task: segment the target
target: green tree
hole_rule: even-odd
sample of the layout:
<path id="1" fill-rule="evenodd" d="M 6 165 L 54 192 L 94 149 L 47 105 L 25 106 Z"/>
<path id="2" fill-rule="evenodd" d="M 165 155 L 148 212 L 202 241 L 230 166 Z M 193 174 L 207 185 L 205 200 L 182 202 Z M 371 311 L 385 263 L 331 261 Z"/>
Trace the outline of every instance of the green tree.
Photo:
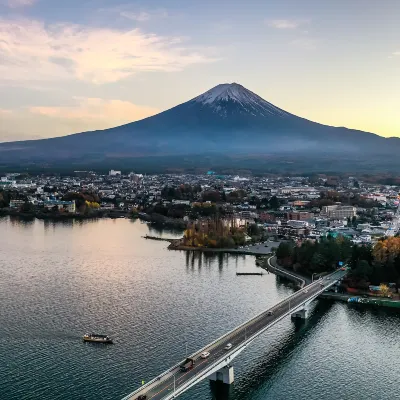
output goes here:
<path id="1" fill-rule="evenodd" d="M 287 261 L 293 256 L 293 246 L 291 243 L 287 242 L 281 242 L 278 247 L 276 252 L 276 256 L 278 260 Z"/>
<path id="2" fill-rule="evenodd" d="M 35 208 L 32 203 L 28 202 L 24 202 L 21 207 L 20 210 L 20 211 L 25 213 L 29 213 L 33 212 Z"/>
<path id="3" fill-rule="evenodd" d="M 279 208 L 280 204 L 280 203 L 277 197 L 276 196 L 272 196 L 269 201 L 269 207 L 274 210 L 277 210 Z"/>
<path id="4" fill-rule="evenodd" d="M 373 269 L 373 267 L 365 260 L 359 260 L 356 265 L 356 268 L 353 270 L 352 274 L 358 278 L 368 280 L 372 273 Z"/>
<path id="5" fill-rule="evenodd" d="M 247 229 L 247 231 L 248 235 L 252 237 L 255 236 L 260 236 L 262 233 L 262 228 L 261 228 L 256 224 L 250 224 Z"/>

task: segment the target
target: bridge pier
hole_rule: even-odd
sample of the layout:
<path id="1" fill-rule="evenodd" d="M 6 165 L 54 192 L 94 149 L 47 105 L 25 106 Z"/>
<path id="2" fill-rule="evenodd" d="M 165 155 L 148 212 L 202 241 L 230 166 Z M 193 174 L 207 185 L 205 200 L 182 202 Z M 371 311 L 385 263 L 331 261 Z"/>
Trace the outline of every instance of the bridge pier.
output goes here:
<path id="1" fill-rule="evenodd" d="M 226 366 L 210 375 L 209 378 L 212 381 L 221 381 L 225 384 L 231 385 L 234 381 L 234 371 L 233 366 Z"/>
<path id="2" fill-rule="evenodd" d="M 305 308 L 295 311 L 292 315 L 291 313 L 291 318 L 294 319 L 300 319 L 304 320 L 308 318 L 309 316 L 309 311 L 307 307 L 303 307 Z"/>

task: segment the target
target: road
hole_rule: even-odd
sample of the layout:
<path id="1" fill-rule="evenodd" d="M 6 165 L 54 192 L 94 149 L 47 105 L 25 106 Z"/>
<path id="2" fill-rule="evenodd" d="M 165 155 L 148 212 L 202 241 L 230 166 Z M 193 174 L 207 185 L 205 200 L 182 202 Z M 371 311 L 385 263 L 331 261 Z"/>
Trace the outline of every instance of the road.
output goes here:
<path id="1" fill-rule="evenodd" d="M 229 249 L 230 254 L 231 253 L 247 254 L 256 255 L 262 255 L 271 254 L 272 250 L 272 248 L 278 248 L 280 242 L 270 241 L 266 241 L 268 242 L 254 245 L 247 245 L 242 247 L 244 248 L 233 249 Z"/>
<path id="2" fill-rule="evenodd" d="M 290 310 L 296 308 L 309 298 L 310 298 L 322 289 L 322 285 L 328 285 L 334 280 L 338 279 L 345 275 L 345 271 L 337 271 L 335 274 L 312 283 L 300 290 L 291 297 L 285 300 L 261 314 L 255 320 L 250 320 L 248 324 L 240 327 L 235 331 L 222 337 L 218 342 L 203 350 L 210 352 L 210 356 L 205 359 L 200 358 L 200 354 L 194 357 L 195 361 L 193 369 L 187 372 L 181 372 L 178 366 L 168 374 L 159 378 L 160 380 L 149 387 L 147 391 L 140 393 L 146 395 L 148 400 L 163 400 L 168 395 L 174 392 L 174 385 L 176 389 L 211 366 L 211 364 L 216 364 L 225 359 L 227 354 L 256 334 L 279 319 Z M 228 351 L 224 350 L 225 346 L 229 343 L 233 345 L 232 349 Z M 132 400 L 137 399 L 138 395 L 126 398 Z M 268 315 L 271 310 L 273 315 Z"/>

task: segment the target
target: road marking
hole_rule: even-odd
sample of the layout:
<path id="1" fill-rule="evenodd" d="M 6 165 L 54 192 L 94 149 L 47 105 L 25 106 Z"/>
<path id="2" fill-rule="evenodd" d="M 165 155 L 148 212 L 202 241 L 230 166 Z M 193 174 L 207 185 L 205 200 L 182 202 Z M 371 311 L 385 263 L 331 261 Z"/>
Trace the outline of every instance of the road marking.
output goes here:
<path id="1" fill-rule="evenodd" d="M 182 380 L 185 376 L 186 375 L 191 372 L 196 368 L 202 364 L 207 361 L 207 359 L 201 360 L 204 360 L 199 362 L 201 363 L 194 364 L 194 367 L 188 371 L 181 375 L 179 379 L 175 379 L 175 383 L 176 383 Z M 148 399 L 150 400 L 162 392 L 167 389 L 171 386 L 173 386 L 173 383 L 170 384 L 162 389 L 151 397 Z M 172 376 L 174 377 L 179 373 L 177 372 Z"/>
<path id="2" fill-rule="evenodd" d="M 282 316 L 281 311 L 285 311 L 285 308 L 290 301 L 299 302 L 299 304 L 293 305 L 293 308 L 298 307 L 302 302 L 307 300 L 308 297 L 312 297 L 315 293 L 320 291 L 318 284 L 319 280 L 317 280 L 306 286 L 310 292 L 304 293 L 303 289 L 294 293 L 293 297 L 284 301 L 275 309 L 275 306 L 271 308 L 277 312 L 270 322 L 267 314 L 269 310 L 267 310 L 263 313 L 247 327 L 250 337 L 276 320 Z M 175 378 L 178 374 L 179 370 L 171 376 L 175 379 L 175 383 L 181 383 L 187 374 L 189 374 L 197 368 L 211 360 L 218 361 L 221 355 L 225 353 L 221 347 L 220 351 L 214 352 L 210 358 L 204 359 L 199 358 L 200 362 L 194 364 L 193 368 L 181 375 L 177 379 Z M 243 335 L 244 326 L 238 332 L 231 337 L 231 341 L 237 345 L 242 345 L 246 340 L 246 336 L 244 340 L 239 338 Z M 169 385 L 163 388 L 148 399 L 151 400 L 165 390 L 169 391 L 173 383 L 170 383 Z M 228 338 L 223 338 L 223 340 L 218 344 L 216 348 L 223 345 Z M 328 284 L 337 279 L 335 274 L 331 277 L 336 277 L 330 282 L 325 282 Z M 239 339 L 238 343 L 233 339 Z M 340 273 L 337 274 L 342 277 Z M 325 279 L 322 280 L 324 283 Z"/>

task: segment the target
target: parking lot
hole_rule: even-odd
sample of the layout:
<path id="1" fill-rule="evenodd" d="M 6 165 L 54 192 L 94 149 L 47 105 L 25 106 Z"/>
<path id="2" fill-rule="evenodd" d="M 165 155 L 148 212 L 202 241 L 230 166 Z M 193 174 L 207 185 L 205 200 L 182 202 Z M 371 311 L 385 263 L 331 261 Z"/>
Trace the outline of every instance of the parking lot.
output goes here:
<path id="1" fill-rule="evenodd" d="M 281 242 L 277 241 L 265 241 L 267 242 L 257 243 L 259 244 L 241 246 L 236 249 L 229 250 L 231 251 L 229 252 L 237 252 L 243 254 L 250 254 L 263 255 L 268 254 L 272 252 L 272 248 L 277 248 Z"/>

